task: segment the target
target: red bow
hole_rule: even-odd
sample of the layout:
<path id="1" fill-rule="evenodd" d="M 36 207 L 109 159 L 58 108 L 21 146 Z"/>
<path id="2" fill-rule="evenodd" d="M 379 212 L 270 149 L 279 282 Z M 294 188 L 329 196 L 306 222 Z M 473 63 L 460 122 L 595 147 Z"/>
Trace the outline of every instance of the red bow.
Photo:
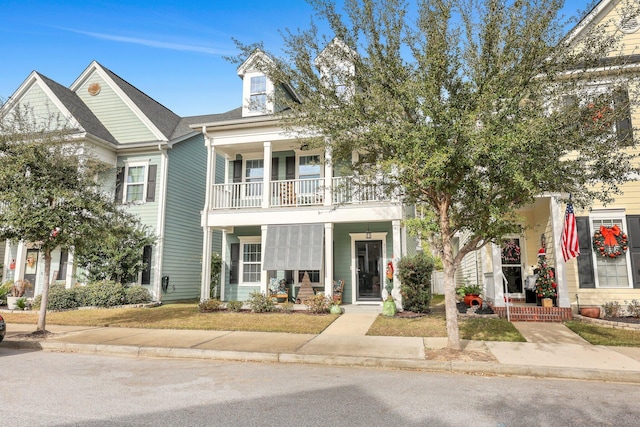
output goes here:
<path id="1" fill-rule="evenodd" d="M 619 236 L 621 232 L 620 229 L 617 225 L 613 225 L 613 226 L 609 228 L 602 226 L 600 228 L 600 232 L 604 238 L 604 242 L 606 246 L 616 246 L 618 243 L 616 237 Z"/>

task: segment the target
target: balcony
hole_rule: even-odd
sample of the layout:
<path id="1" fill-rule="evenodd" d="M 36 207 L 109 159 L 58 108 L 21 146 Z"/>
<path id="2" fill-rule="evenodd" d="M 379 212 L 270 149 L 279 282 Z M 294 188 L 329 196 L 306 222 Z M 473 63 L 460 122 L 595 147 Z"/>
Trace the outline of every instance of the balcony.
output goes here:
<path id="1" fill-rule="evenodd" d="M 331 189 L 326 193 L 325 188 L 325 178 L 270 181 L 269 186 L 270 190 L 266 202 L 263 196 L 264 182 L 253 182 L 213 184 L 210 210 L 230 209 L 259 208 L 266 205 L 270 208 L 312 206 L 347 204 L 358 204 L 374 202 L 383 202 L 391 200 L 385 194 L 381 185 L 377 184 L 360 184 L 352 177 L 339 177 L 331 179 Z M 325 197 L 328 193 L 330 202 L 325 204 Z"/>

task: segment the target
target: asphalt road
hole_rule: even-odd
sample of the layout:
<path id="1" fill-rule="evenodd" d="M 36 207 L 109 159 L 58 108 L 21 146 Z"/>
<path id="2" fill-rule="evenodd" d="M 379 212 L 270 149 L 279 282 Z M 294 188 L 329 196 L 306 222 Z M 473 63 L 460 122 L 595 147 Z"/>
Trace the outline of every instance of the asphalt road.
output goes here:
<path id="1" fill-rule="evenodd" d="M 581 426 L 637 426 L 640 415 L 640 386 L 628 384 L 477 376 L 377 369 L 300 365 L 244 363 L 194 360 L 152 359 L 21 351 L 3 348 L 0 343 L 0 425 L 4 427 L 19 426 L 311 426 Z"/>

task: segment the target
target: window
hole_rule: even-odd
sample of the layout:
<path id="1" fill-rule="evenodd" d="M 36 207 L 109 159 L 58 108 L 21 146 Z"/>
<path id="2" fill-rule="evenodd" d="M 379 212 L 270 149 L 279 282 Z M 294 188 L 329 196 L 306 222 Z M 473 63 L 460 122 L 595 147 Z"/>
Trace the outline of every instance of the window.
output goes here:
<path id="1" fill-rule="evenodd" d="M 250 83 L 249 109 L 252 111 L 257 112 L 265 111 L 267 98 L 266 93 L 266 76 L 256 76 L 250 78 Z"/>
<path id="2" fill-rule="evenodd" d="M 627 254 L 612 258 L 608 257 L 598 256 L 595 250 L 592 256 L 596 258 L 594 265 L 596 284 L 596 288 L 630 288 Z M 626 233 L 625 222 L 622 217 L 596 217 L 591 218 L 591 226 L 592 234 L 603 226 L 607 228 L 617 226 Z"/>
<path id="3" fill-rule="evenodd" d="M 299 157 L 299 179 L 321 178 L 321 169 L 320 160 L 318 155 L 307 155 Z"/>
<path id="4" fill-rule="evenodd" d="M 262 185 L 264 174 L 264 163 L 263 159 L 257 159 L 253 160 L 247 160 L 245 166 L 245 183 L 253 183 L 246 186 L 246 192 L 245 196 L 249 198 L 254 197 L 261 197 L 262 193 Z"/>
<path id="5" fill-rule="evenodd" d="M 144 201 L 145 179 L 145 175 L 146 165 L 131 164 L 126 167 L 125 194 L 125 200 L 127 203 L 139 201 Z"/>
<path id="6" fill-rule="evenodd" d="M 253 284 L 260 283 L 261 277 L 261 266 L 262 262 L 260 237 L 255 238 L 241 239 L 241 250 L 242 256 L 240 266 L 240 271 L 241 283 L 248 284 Z"/>
<path id="7" fill-rule="evenodd" d="M 308 273 L 310 280 L 311 283 L 321 283 L 320 276 L 320 270 L 299 270 L 298 273 L 298 283 L 302 283 L 303 278 L 305 272 Z"/>
<path id="8" fill-rule="evenodd" d="M 144 264 L 144 268 L 141 275 L 141 285 L 149 285 L 151 282 L 151 275 L 152 253 L 152 246 L 148 245 L 143 248 L 143 253 L 142 260 Z"/>

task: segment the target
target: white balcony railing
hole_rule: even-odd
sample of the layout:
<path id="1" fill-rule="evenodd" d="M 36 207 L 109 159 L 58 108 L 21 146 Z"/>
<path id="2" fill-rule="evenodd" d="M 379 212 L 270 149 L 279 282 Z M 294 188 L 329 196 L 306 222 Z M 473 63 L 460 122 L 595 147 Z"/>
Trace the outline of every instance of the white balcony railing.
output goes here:
<path id="1" fill-rule="evenodd" d="M 272 181 L 270 187 L 269 207 L 315 206 L 324 204 L 325 184 L 324 177 L 315 179 L 307 179 Z M 211 209 L 258 208 L 262 206 L 263 192 L 263 182 L 252 182 L 250 183 L 240 183 L 218 184 L 213 185 Z M 369 184 L 365 185 L 357 183 L 352 177 L 338 177 L 332 179 L 331 204 L 353 204 L 371 202 L 378 202 L 387 200 L 381 186 L 377 184 Z"/>

